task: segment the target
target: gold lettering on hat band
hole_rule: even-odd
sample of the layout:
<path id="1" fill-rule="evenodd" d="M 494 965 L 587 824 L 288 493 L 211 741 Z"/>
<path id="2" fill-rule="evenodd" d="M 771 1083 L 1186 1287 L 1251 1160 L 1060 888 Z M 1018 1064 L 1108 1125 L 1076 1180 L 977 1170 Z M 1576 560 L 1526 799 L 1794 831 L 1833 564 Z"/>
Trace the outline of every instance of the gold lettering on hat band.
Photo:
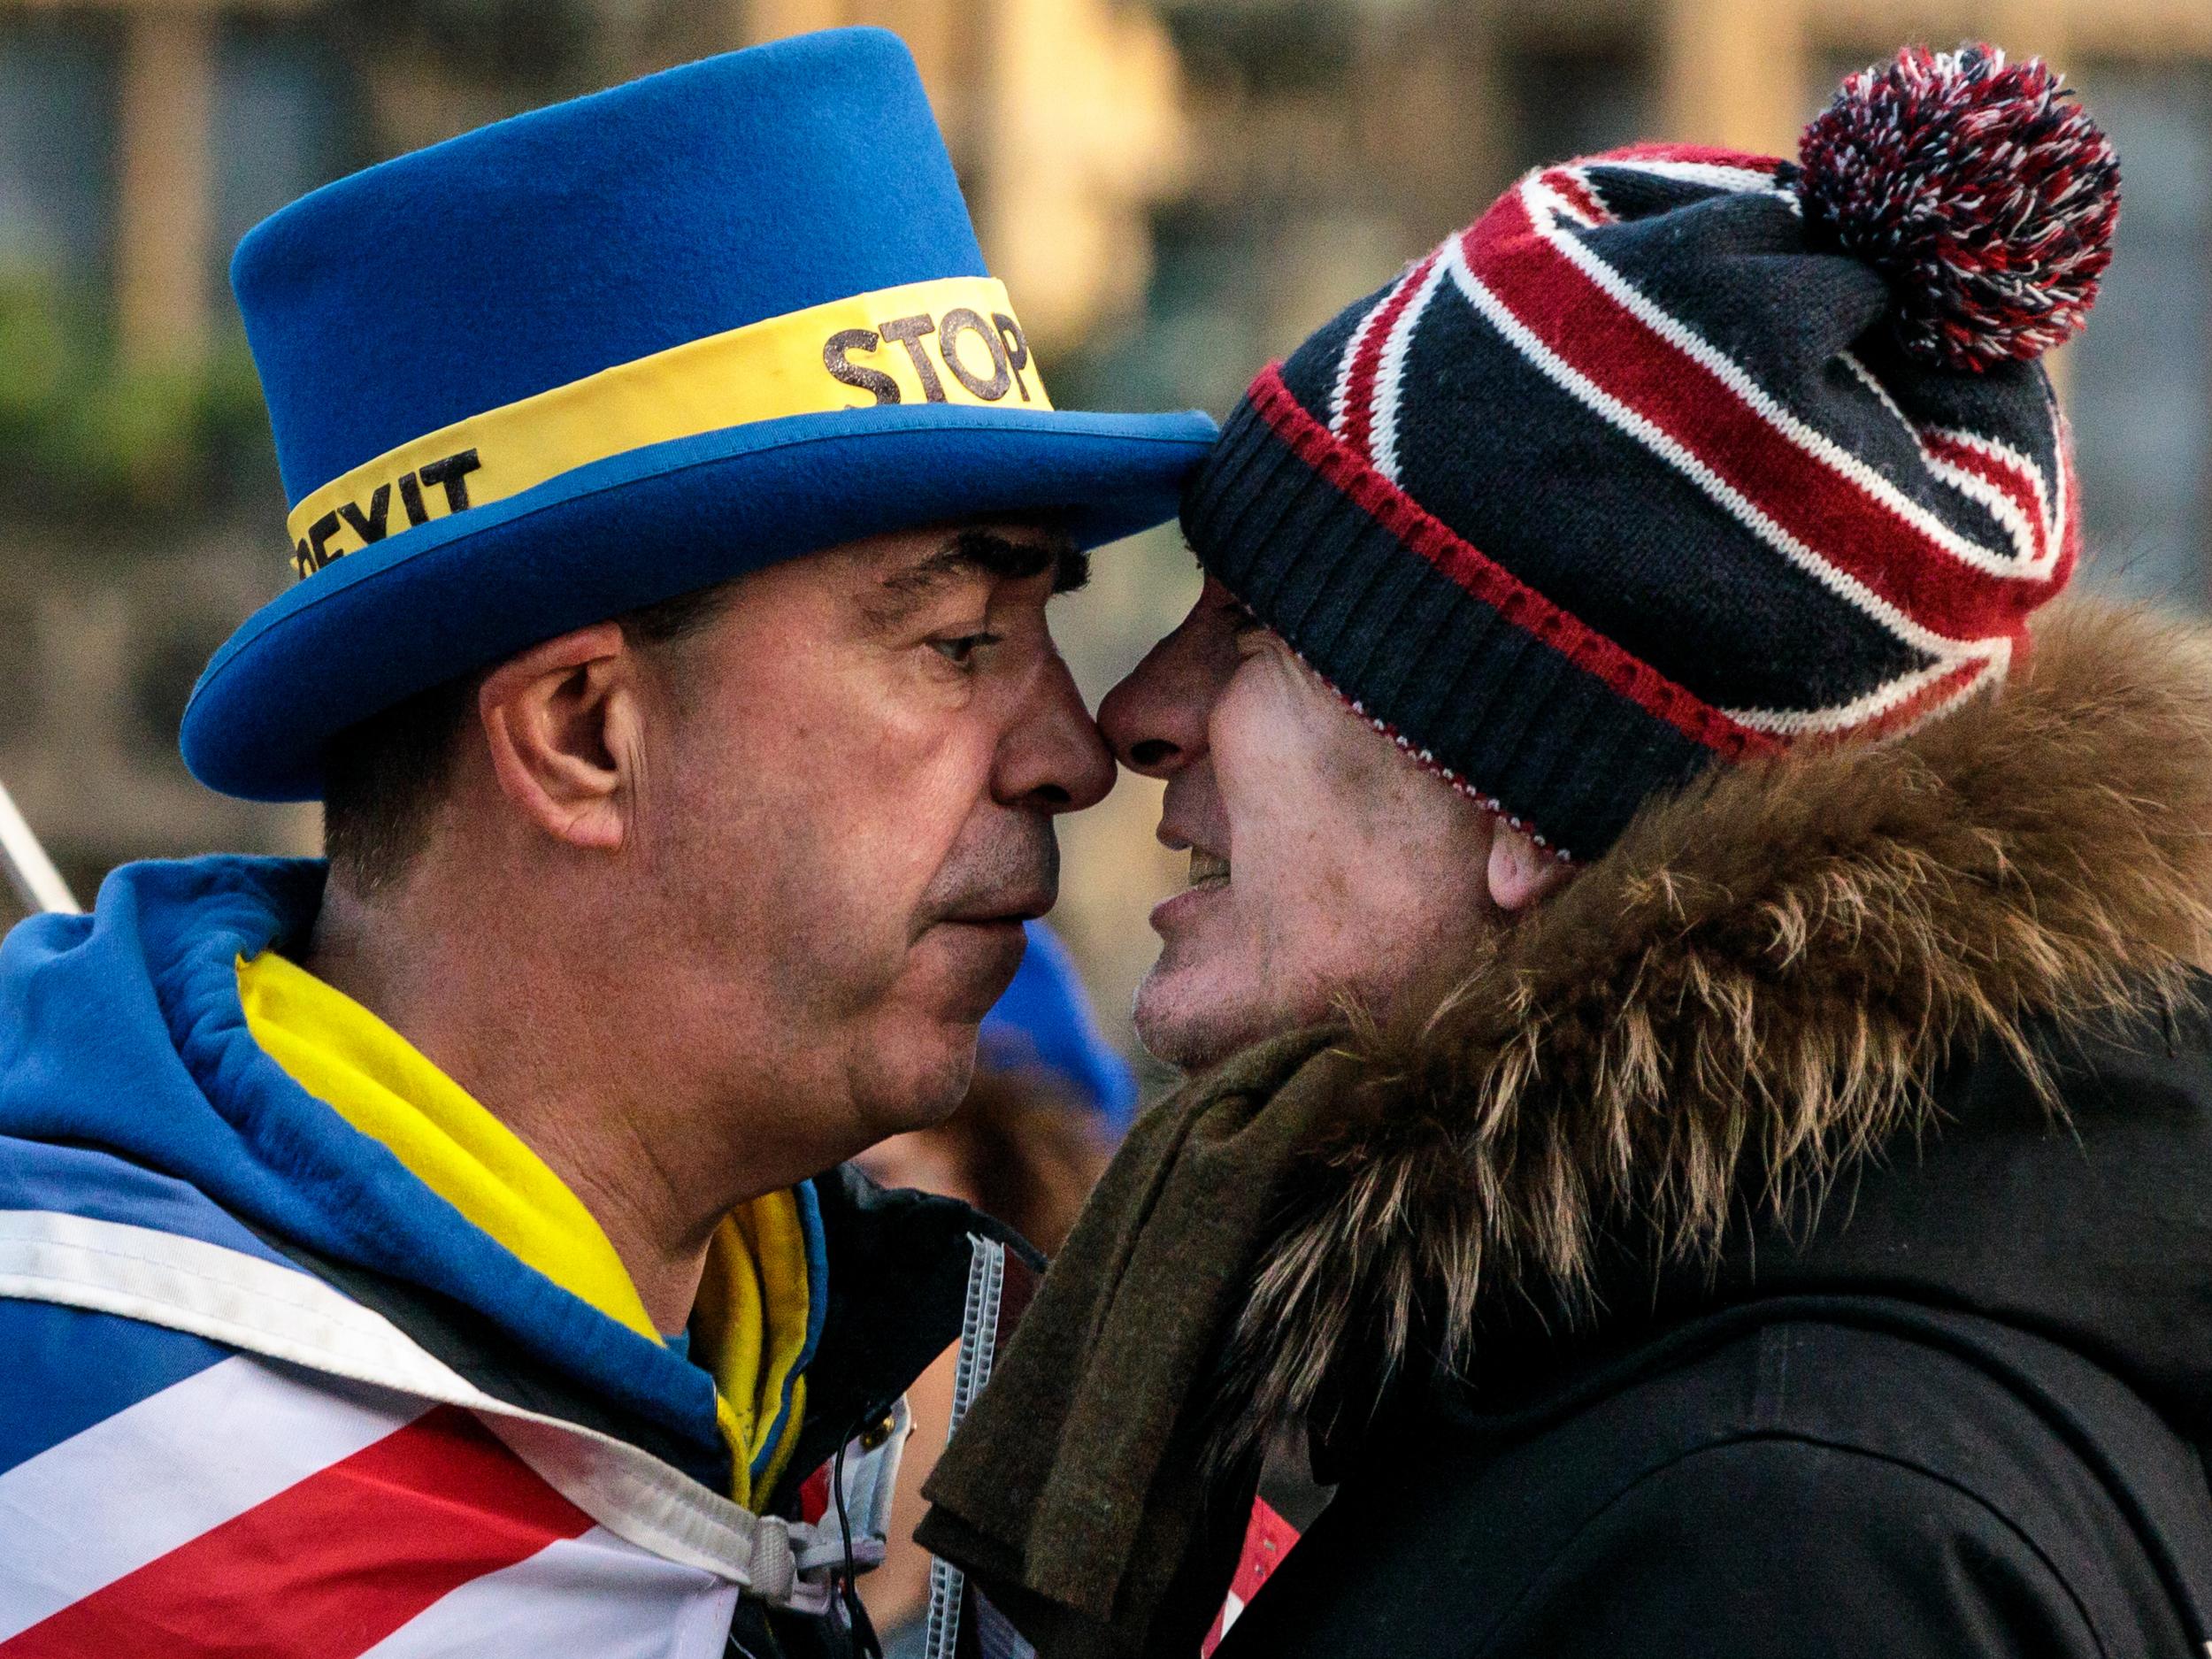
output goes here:
<path id="1" fill-rule="evenodd" d="M 295 570 L 308 577 L 339 557 L 420 524 L 511 497 L 567 472 L 649 445 L 783 417 L 906 403 L 1052 408 L 1002 285 L 994 278 L 956 277 L 894 287 L 824 303 L 685 343 L 470 417 L 400 446 L 310 493 L 288 515 Z"/>

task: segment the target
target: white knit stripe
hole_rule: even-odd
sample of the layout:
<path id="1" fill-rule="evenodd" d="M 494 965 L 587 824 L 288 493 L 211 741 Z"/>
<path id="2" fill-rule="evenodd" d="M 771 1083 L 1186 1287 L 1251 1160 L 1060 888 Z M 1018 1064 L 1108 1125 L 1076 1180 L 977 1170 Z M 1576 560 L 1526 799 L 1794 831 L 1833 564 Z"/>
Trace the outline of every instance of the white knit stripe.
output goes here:
<path id="1" fill-rule="evenodd" d="M 1879 473 L 1833 440 L 1806 425 L 1764 390 L 1733 359 L 1656 305 L 1577 237 L 1560 227 L 1560 206 L 1554 193 L 1532 178 L 1523 185 L 1527 209 L 1537 233 L 1647 327 L 1706 369 L 1750 410 L 1804 453 L 1849 482 L 1863 495 L 1965 565 L 1989 575 L 2039 581 L 2049 577 L 2055 559 L 2041 559 L 2029 565 L 1964 536 L 1905 495 Z"/>
<path id="2" fill-rule="evenodd" d="M 1774 521 L 1694 454 L 1644 416 L 1618 401 L 1556 355 L 1475 275 L 1466 263 L 1463 242 L 1455 238 L 1448 245 L 1445 259 L 1455 284 L 1494 328 L 1557 385 L 1679 471 L 1757 536 L 1839 597 L 1873 618 L 1916 649 L 1954 666 L 1969 657 L 1988 655 L 1993 641 L 1958 641 L 1937 635 L 1846 572 L 1824 558 Z"/>
<path id="3" fill-rule="evenodd" d="M 2006 661 L 1991 660 L 1954 693 L 1930 704 L 1907 721 L 1888 727 L 1882 733 L 1882 741 L 1894 741 L 1912 734 L 1942 715 L 1956 709 L 1963 700 L 2005 680 L 2008 672 L 2008 649 Z M 1854 722 L 1828 726 L 1823 715 L 1807 716 L 1804 724 L 1793 735 L 1847 735 L 1866 722 Z"/>
<path id="4" fill-rule="evenodd" d="M 2062 479 L 2056 491 L 2050 487 L 2041 468 L 2027 455 L 1998 440 L 1963 429 L 1932 426 L 1924 429 L 1924 434 L 1969 449 L 2018 479 L 2034 499 L 2042 532 L 2055 549 L 2062 534 Z M 2016 498 L 2005 496 L 2008 507 L 2022 517 Z M 1996 488 L 1978 477 L 1973 481 L 1984 489 Z M 1947 467 L 1955 465 L 1939 460 L 1937 465 Z"/>
<path id="5" fill-rule="evenodd" d="M 1866 366 L 1855 353 L 1847 349 L 1838 354 L 1839 359 L 1870 393 L 1873 396 L 1903 431 L 1920 448 L 1924 457 L 1926 452 L 1921 440 L 1921 430 L 1897 403 L 1886 387 Z"/>
<path id="6" fill-rule="evenodd" d="M 1329 427 L 1335 435 L 1343 437 L 1349 412 L 1348 405 L 1350 380 L 1360 353 L 1377 321 L 1411 274 L 1411 266 L 1381 293 L 1376 301 L 1354 328 L 1342 350 L 1330 398 Z"/>
<path id="7" fill-rule="evenodd" d="M 1378 364 L 1370 437 L 1371 458 L 1377 470 L 1394 484 L 1401 481 L 1397 451 L 1398 419 L 1406 362 L 1415 329 L 1443 280 L 1442 260 L 1432 261 L 1419 288 L 1404 308 L 1384 342 Z"/>
<path id="8" fill-rule="evenodd" d="M 680 1659 L 721 1654 L 739 1592 L 703 1571 L 659 1559 L 595 1526 L 577 1538 L 556 1540 L 519 1563 L 462 1584 L 364 1653 L 361 1659 L 443 1659 L 465 1654 L 472 1659 L 526 1659 L 553 1654 L 589 1655 L 592 1659 Z"/>
<path id="9" fill-rule="evenodd" d="M 1939 680 L 1956 672 L 1962 664 L 1955 661 L 1910 672 L 1844 705 L 1811 710 L 1724 710 L 1727 717 L 1750 728 L 1789 738 L 1845 733 L 1877 720 Z M 2000 640 L 1958 695 L 1966 695 L 2009 672 L 2010 641 Z"/>
<path id="10" fill-rule="evenodd" d="M 2056 459 L 2052 488 L 2052 516 L 2062 536 L 2071 529 L 2075 507 L 2071 496 L 2073 476 L 2070 461 L 2073 452 L 2070 419 L 2058 402 L 2055 392 L 2047 378 L 2045 387 L 2045 407 L 2054 434 L 2054 453 Z"/>
<path id="11" fill-rule="evenodd" d="M 1932 476 L 1984 508 L 2014 541 L 2024 559 L 2038 557 L 2035 526 L 2010 495 L 1975 472 L 1932 455 L 1926 462 Z M 2042 544 L 2055 552 L 2057 544 L 2055 538 L 2047 538 Z"/>
<path id="12" fill-rule="evenodd" d="M 1909 438 L 1924 466 L 1935 480 L 1955 489 L 1991 513 L 2014 542 L 2016 556 L 2024 564 L 2032 565 L 2039 558 L 2035 530 L 2013 498 L 1988 480 L 1935 455 L 1928 447 L 1928 437 L 1945 437 L 1974 449 L 2022 476 L 2041 508 L 2046 549 L 2056 549 L 2061 527 L 2051 511 L 2043 474 L 2025 456 L 1993 441 L 1959 430 L 1916 426 L 1856 355 L 1847 350 L 1838 354 L 1842 362 Z"/>
<path id="13" fill-rule="evenodd" d="M 1762 194 L 1778 196 L 1796 207 L 1799 200 L 1795 193 L 1778 187 L 1772 173 L 1753 169 L 1733 167 L 1720 164 L 1652 158 L 1602 159 L 1594 165 L 1609 171 L 1641 173 L 1663 179 L 1704 185 L 1731 194 Z"/>
<path id="14" fill-rule="evenodd" d="M 1606 219 L 1609 222 L 1617 217 L 1603 190 L 1592 175 L 1592 169 L 1578 165 L 1569 170 L 1575 180 L 1599 208 Z"/>

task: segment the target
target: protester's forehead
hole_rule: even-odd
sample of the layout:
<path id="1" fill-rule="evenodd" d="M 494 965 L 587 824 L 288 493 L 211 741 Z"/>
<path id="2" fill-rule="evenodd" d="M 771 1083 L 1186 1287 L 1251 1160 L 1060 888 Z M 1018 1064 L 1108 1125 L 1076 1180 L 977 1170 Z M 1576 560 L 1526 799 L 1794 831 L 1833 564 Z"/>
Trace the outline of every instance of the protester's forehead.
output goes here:
<path id="1" fill-rule="evenodd" d="M 995 520 L 942 526 L 919 534 L 916 540 L 895 550 L 884 561 L 884 579 L 897 581 L 939 570 L 979 567 L 988 572 L 1010 559 L 1024 570 L 1041 563 L 1048 565 L 1069 542 L 1065 533 L 1043 523 L 1032 520 Z"/>
<path id="2" fill-rule="evenodd" d="M 1085 562 L 1064 526 L 1040 518 L 980 518 L 879 536 L 832 549 L 815 563 L 820 574 L 870 611 L 893 617 L 948 594 L 1049 576 L 1054 590 L 1079 584 Z"/>
<path id="3" fill-rule="evenodd" d="M 1004 549 L 1035 549 L 1030 557 L 1056 555 L 1072 546 L 1066 529 L 1046 518 L 1032 517 L 980 517 L 891 533 L 848 544 L 833 551 L 844 557 L 856 571 L 877 581 L 897 581 L 921 573 L 979 563 L 987 570 L 989 556 Z"/>

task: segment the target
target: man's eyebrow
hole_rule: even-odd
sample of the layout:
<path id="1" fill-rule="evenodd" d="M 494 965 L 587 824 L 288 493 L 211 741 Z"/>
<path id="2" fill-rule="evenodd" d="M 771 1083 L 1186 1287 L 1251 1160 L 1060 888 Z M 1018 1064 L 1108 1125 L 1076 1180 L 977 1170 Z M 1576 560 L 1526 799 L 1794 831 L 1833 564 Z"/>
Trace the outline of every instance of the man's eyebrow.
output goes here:
<path id="1" fill-rule="evenodd" d="M 1067 535 L 1058 534 L 1039 540 L 1018 540 L 987 529 L 973 528 L 960 532 L 946 546 L 922 558 L 884 575 L 879 583 L 887 601 L 878 612 L 887 622 L 909 613 L 946 583 L 979 573 L 1000 580 L 1024 580 L 1052 571 L 1055 594 L 1073 591 L 1089 580 L 1089 559 Z"/>

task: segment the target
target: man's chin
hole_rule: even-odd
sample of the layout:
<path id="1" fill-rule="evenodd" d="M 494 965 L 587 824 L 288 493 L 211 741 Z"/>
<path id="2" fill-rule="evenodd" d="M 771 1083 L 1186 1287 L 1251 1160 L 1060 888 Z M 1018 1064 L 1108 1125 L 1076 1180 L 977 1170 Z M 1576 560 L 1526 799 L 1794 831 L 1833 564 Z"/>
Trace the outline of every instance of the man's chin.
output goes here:
<path id="1" fill-rule="evenodd" d="M 933 925 L 914 945 L 910 970 L 932 1010 L 946 1018 L 979 1023 L 1008 987 L 1020 964 L 1027 943 L 1025 930 L 1018 921 L 979 923 L 946 921 Z"/>
<path id="2" fill-rule="evenodd" d="M 977 1026 L 968 1022 L 930 1022 L 927 1025 L 885 1033 L 872 1048 L 866 1070 L 856 1081 L 856 1092 L 872 1143 L 899 1133 L 933 1127 L 946 1118 L 962 1103 L 972 1078 L 975 1065 Z"/>
<path id="3" fill-rule="evenodd" d="M 1171 964 L 1165 952 L 1140 985 L 1132 1013 L 1133 1029 L 1141 1043 L 1151 1056 L 1189 1074 L 1206 1070 L 1243 1048 L 1288 1027 L 1289 1021 L 1263 998 L 1248 997 L 1214 982 L 1195 965 Z"/>
<path id="4" fill-rule="evenodd" d="M 980 1022 L 1009 986 L 1021 961 L 1026 938 L 1019 923 L 946 923 L 933 925 L 910 948 L 899 979 L 874 1009 L 859 1050 L 865 1056 L 856 1085 L 867 1122 L 877 1138 L 937 1125 L 959 1104 L 972 1077 Z"/>

